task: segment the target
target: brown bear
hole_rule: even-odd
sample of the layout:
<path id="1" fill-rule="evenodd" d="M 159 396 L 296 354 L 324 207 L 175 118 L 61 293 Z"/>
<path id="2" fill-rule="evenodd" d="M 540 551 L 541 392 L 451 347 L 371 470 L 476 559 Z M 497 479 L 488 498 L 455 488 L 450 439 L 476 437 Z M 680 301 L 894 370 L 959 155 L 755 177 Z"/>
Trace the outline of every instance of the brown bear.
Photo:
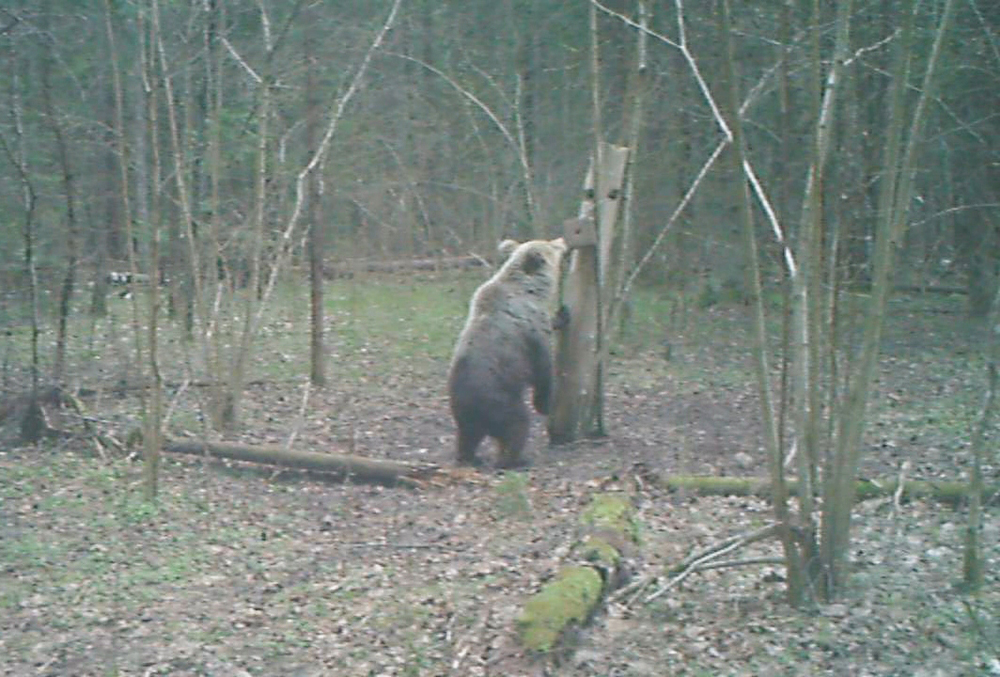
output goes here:
<path id="1" fill-rule="evenodd" d="M 459 463 L 475 465 L 477 448 L 484 437 L 489 436 L 497 440 L 499 447 L 498 467 L 514 467 L 524 463 L 521 455 L 528 437 L 530 416 L 524 401 L 524 390 L 533 387 L 533 404 L 538 413 L 545 415 L 549 412 L 553 378 L 553 363 L 550 345 L 553 311 L 557 301 L 562 260 L 567 248 L 563 238 L 552 240 L 535 240 L 522 243 L 507 239 L 499 245 L 499 252 L 507 258 L 501 268 L 473 294 L 466 323 L 457 341 L 449 371 L 448 383 L 451 410 L 457 426 L 457 454 Z"/>

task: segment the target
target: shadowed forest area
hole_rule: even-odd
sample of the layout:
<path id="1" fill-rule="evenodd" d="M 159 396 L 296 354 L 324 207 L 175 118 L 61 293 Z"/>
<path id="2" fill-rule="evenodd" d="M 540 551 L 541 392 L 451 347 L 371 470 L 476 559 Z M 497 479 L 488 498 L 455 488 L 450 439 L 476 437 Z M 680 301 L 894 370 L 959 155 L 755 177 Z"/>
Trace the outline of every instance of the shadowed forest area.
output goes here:
<path id="1" fill-rule="evenodd" d="M 14 675 L 702 675 L 1000 675 L 1000 600 L 996 391 L 1000 328 L 1000 6 L 976 0 L 751 3 L 466 1 L 15 0 L 0 7 L 0 619 L 0 673 Z M 553 421 L 534 415 L 524 470 L 499 471 L 484 444 L 484 468 L 457 467 L 446 385 L 449 362 L 474 290 L 497 269 L 499 240 L 555 237 L 593 222 L 592 240 L 571 241 L 570 274 L 594 260 L 593 288 L 564 296 L 574 324 L 592 301 L 592 323 L 556 327 L 556 353 L 586 334 L 584 382 L 570 407 L 577 428 L 550 446 Z M 621 182 L 607 183 L 603 162 L 623 157 Z M 597 509 L 611 496 L 624 511 L 612 520 Z"/>

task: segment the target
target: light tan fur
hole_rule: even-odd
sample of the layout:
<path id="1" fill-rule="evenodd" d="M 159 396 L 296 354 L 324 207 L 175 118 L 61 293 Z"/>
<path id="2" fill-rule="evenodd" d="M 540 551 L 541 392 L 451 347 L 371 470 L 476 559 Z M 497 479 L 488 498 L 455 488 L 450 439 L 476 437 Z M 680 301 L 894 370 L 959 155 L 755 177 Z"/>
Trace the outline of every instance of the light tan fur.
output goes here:
<path id="1" fill-rule="evenodd" d="M 552 317 L 558 298 L 559 275 L 566 246 L 563 238 L 554 240 L 535 240 L 520 244 L 512 240 L 500 242 L 499 251 L 508 257 L 499 270 L 476 290 L 471 299 L 468 318 L 457 342 L 449 373 L 449 388 L 452 411 L 459 429 L 458 452 L 460 462 L 475 462 L 475 448 L 483 437 L 488 435 L 497 439 L 501 448 L 500 465 L 519 465 L 530 419 L 522 399 L 525 388 L 533 387 L 535 410 L 547 414 L 551 396 L 552 370 L 551 346 Z"/>

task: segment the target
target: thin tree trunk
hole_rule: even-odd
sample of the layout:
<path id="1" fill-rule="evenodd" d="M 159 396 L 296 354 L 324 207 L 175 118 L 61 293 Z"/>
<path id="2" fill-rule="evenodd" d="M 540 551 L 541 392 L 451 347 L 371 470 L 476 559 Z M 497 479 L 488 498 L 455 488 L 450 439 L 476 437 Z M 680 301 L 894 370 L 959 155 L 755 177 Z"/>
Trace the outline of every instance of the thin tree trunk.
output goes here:
<path id="1" fill-rule="evenodd" d="M 588 400 L 590 406 L 584 410 L 584 429 L 589 436 L 602 436 L 606 434 L 603 417 L 604 404 L 603 377 L 605 290 L 607 266 L 610 261 L 610 246 L 614 223 L 605 223 L 602 208 L 607 188 L 604 173 L 604 161 L 603 124 L 601 112 L 601 57 L 597 10 L 592 2 L 589 7 L 590 29 L 591 82 L 594 167 L 593 178 L 593 218 L 597 239 L 595 256 L 593 262 L 597 284 L 594 291 L 596 302 L 596 325 L 594 329 L 594 348 L 596 360 L 592 383 L 592 393 Z"/>
<path id="2" fill-rule="evenodd" d="M 114 10 L 112 0 L 105 0 L 105 26 L 110 54 L 114 101 L 114 126 L 113 130 L 118 161 L 119 185 L 119 195 L 125 226 L 125 246 L 131 274 L 134 280 L 138 274 L 131 210 L 128 169 L 129 159 L 124 127 L 124 96 L 114 26 Z M 141 369 L 142 357 L 142 343 L 138 303 L 133 293 L 131 302 L 132 316 L 132 325 L 137 363 Z"/>
<path id="3" fill-rule="evenodd" d="M 982 520 L 982 509 L 984 489 L 983 466 L 993 461 L 987 451 L 988 432 L 991 428 L 995 410 L 998 385 L 998 370 L 1000 366 L 1000 290 L 994 293 L 987 325 L 989 331 L 985 349 L 987 380 L 983 406 L 973 432 L 971 442 L 972 464 L 968 488 L 969 506 L 963 553 L 963 584 L 968 592 L 978 591 L 984 583 L 984 560 L 981 548 Z"/>
<path id="4" fill-rule="evenodd" d="M 534 182 L 536 138 L 535 71 L 536 67 L 535 34 L 537 28 L 534 24 L 537 10 L 533 7 L 533 3 L 526 3 L 517 18 L 524 30 L 519 37 L 516 58 L 516 93 L 514 111 L 518 135 L 518 142 L 521 155 L 524 159 L 525 202 L 531 233 L 535 236 L 539 236 L 543 217 L 533 198 L 535 189 Z"/>
<path id="5" fill-rule="evenodd" d="M 324 226 L 321 214 L 322 184 L 322 166 L 309 177 L 308 210 L 310 282 L 310 379 L 313 386 L 321 387 L 326 385 L 324 339 L 323 273 L 324 255 Z M 310 21 L 305 30 L 304 48 L 306 63 L 306 146 L 310 151 L 316 147 L 319 130 L 319 117 L 320 111 L 316 79 L 317 75 L 317 58 L 313 36 L 314 23 Z"/>
<path id="6" fill-rule="evenodd" d="M 194 220 L 188 187 L 188 176 L 177 117 L 177 108 L 169 66 L 161 34 L 156 33 L 150 46 L 159 66 L 157 79 L 163 89 L 173 163 L 173 173 L 177 194 L 177 200 L 188 246 L 188 259 L 194 299 L 195 314 L 199 324 L 198 336 L 208 371 L 214 384 L 222 382 L 217 349 L 213 349 L 213 343 L 221 340 L 217 327 L 210 327 L 210 319 L 203 290 L 203 275 L 201 259 L 199 252 L 199 239 L 195 231 Z M 216 117 L 212 120 L 214 145 L 212 149 L 213 191 L 212 199 L 213 223 L 219 218 L 218 185 L 219 167 L 218 127 L 221 121 Z M 222 416 L 219 401 L 224 388 L 216 386 L 213 390 L 210 418 L 215 427 L 219 427 Z M 159 0 L 152 0 L 151 10 L 155 23 L 159 24 Z"/>
<path id="7" fill-rule="evenodd" d="M 613 288 L 609 288 L 605 327 L 606 335 L 604 360 L 606 360 L 612 333 L 620 333 L 622 310 L 625 301 L 623 294 L 626 271 L 634 262 L 634 221 L 635 169 L 637 161 L 640 138 L 644 117 L 649 74 L 647 48 L 648 36 L 646 32 L 649 18 L 646 0 L 637 0 L 637 10 L 640 28 L 636 35 L 635 67 L 631 78 L 630 93 L 626 98 L 626 105 L 630 107 L 625 127 L 626 131 L 625 145 L 629 149 L 628 164 L 626 168 L 622 222 L 617 258 L 612 267 L 614 283 Z"/>
<path id="8" fill-rule="evenodd" d="M 902 160 L 897 162 L 903 127 L 903 96 L 908 70 L 910 36 L 915 8 L 905 19 L 891 97 L 888 135 L 880 194 L 872 291 L 859 355 L 838 422 L 831 472 L 824 478 L 824 507 L 822 519 L 822 561 L 826 570 L 827 598 L 833 598 L 842 592 L 847 581 L 850 546 L 850 519 L 855 479 L 860 459 L 865 410 L 870 389 L 876 368 L 885 309 L 892 280 L 895 250 L 904 233 L 912 191 L 912 182 L 916 157 L 943 42 L 954 9 L 954 0 L 946 0 L 910 126 L 909 135 Z"/>
<path id="9" fill-rule="evenodd" d="M 812 51 L 813 93 L 816 109 L 810 166 L 806 182 L 799 227 L 798 250 L 799 272 L 792 278 L 793 374 L 794 428 L 797 452 L 799 482 L 805 484 L 805 489 L 799 493 L 800 514 L 799 521 L 807 551 L 804 560 L 816 564 L 818 555 L 813 523 L 814 503 L 814 483 L 817 473 L 821 404 L 820 399 L 822 376 L 821 351 L 823 346 L 822 313 L 824 269 L 822 218 L 827 160 L 830 154 L 835 128 L 834 122 L 843 81 L 843 65 L 849 51 L 849 24 L 852 7 L 852 0 L 841 0 L 837 7 L 836 38 L 832 63 L 823 86 L 819 35 L 823 21 L 820 1 L 813 1 Z"/>
<path id="10" fill-rule="evenodd" d="M 105 92 L 99 97 L 102 107 L 101 121 L 106 131 L 102 136 L 104 147 L 100 155 L 100 161 L 98 185 L 103 195 L 98 207 L 99 217 L 96 224 L 92 228 L 96 252 L 96 258 L 89 312 L 92 318 L 106 317 L 108 311 L 107 304 L 109 262 L 112 256 L 111 246 L 117 226 L 118 201 L 114 198 L 117 168 L 114 145 L 113 88 L 106 88 Z M 110 45 L 106 45 L 107 52 L 102 59 L 107 63 L 111 63 Z"/>
<path id="11" fill-rule="evenodd" d="M 150 281 L 148 288 L 148 361 L 152 383 L 144 419 L 144 475 L 145 493 L 147 500 L 153 501 L 158 493 L 158 480 L 162 445 L 163 381 L 158 361 L 158 333 L 160 302 L 160 253 L 163 200 L 162 195 L 162 167 L 160 151 L 158 108 L 154 74 L 155 48 L 160 32 L 158 14 L 153 13 L 149 40 L 142 43 L 142 79 L 144 94 L 145 120 L 148 124 L 140 133 L 147 132 L 151 152 L 153 189 L 147 225 L 151 228 L 149 265 Z"/>
<path id="12" fill-rule="evenodd" d="M 255 306 L 260 306 L 257 294 L 260 287 L 261 271 L 266 225 L 266 212 L 268 201 L 269 155 L 269 125 L 271 114 L 271 64 L 274 48 L 268 27 L 269 21 L 263 3 L 260 7 L 264 31 L 266 69 L 257 85 L 260 89 L 260 103 L 257 113 L 258 118 L 257 141 L 257 164 L 255 172 L 255 203 L 253 212 L 252 249 L 250 264 L 250 277 L 245 302 L 243 327 L 228 376 L 228 384 L 220 406 L 221 416 L 220 421 L 222 430 L 232 430 L 236 427 L 253 337 L 252 326 Z"/>
<path id="13" fill-rule="evenodd" d="M 748 286 L 753 314 L 754 362 L 761 405 L 765 447 L 768 455 L 774 509 L 785 556 L 787 576 L 787 596 L 790 604 L 797 606 L 803 602 L 805 589 L 802 557 L 793 535 L 788 506 L 788 491 L 784 476 L 782 451 L 779 445 L 775 408 L 773 404 L 760 272 L 750 190 L 743 168 L 747 163 L 746 147 L 739 115 L 739 81 L 736 71 L 729 0 L 722 0 L 722 31 L 726 46 L 725 71 L 729 86 L 728 108 L 727 112 L 733 137 L 732 163 L 734 175 L 741 177 L 739 203 L 744 246 L 747 258 Z"/>
<path id="14" fill-rule="evenodd" d="M 202 281 L 203 273 L 207 284 L 208 279 L 215 280 L 217 291 L 222 293 L 216 263 L 222 255 L 218 242 L 222 223 L 221 200 L 222 162 L 222 129 L 225 106 L 223 80 L 224 68 L 221 41 L 226 29 L 223 0 L 208 0 L 209 16 L 205 35 L 207 59 L 206 74 L 211 101 L 209 111 L 209 137 L 208 144 L 210 183 L 209 205 L 211 214 L 209 232 L 202 240 L 211 243 L 214 261 L 203 268 L 199 256 L 198 244 L 195 240 L 189 211 L 185 212 L 186 231 L 188 242 L 188 261 L 191 272 L 194 300 L 194 311 L 200 326 L 198 333 L 208 372 L 213 376 L 213 386 L 209 395 L 209 414 L 207 418 L 215 429 L 221 428 L 221 414 L 220 405 L 224 398 L 225 384 L 221 374 L 223 333 L 219 328 L 219 313 L 209 316 Z"/>
<path id="15" fill-rule="evenodd" d="M 778 155 L 778 200 L 779 216 L 785 221 L 790 210 L 788 205 L 791 192 L 791 180 L 790 173 L 784 170 L 790 166 L 791 150 L 793 139 L 793 131 L 789 99 L 789 65 L 791 33 L 791 16 L 794 0 L 784 0 L 781 11 L 779 41 L 782 47 L 779 63 L 778 89 L 779 109 L 779 122 L 782 132 Z M 786 442 L 787 418 L 790 401 L 789 382 L 791 366 L 792 275 L 786 266 L 781 269 L 783 273 L 782 286 L 783 307 L 782 320 L 781 365 L 779 393 L 779 404 L 777 425 L 778 447 L 783 457 L 787 448 Z"/>
<path id="16" fill-rule="evenodd" d="M 51 76 L 52 64 L 55 59 L 54 54 L 42 59 L 41 69 L 43 97 L 46 115 L 55 140 L 61 170 L 66 210 L 66 266 L 59 294 L 55 354 L 53 370 L 53 380 L 55 384 L 61 384 L 64 376 L 67 335 L 67 325 L 77 272 L 78 248 L 78 226 L 76 216 L 74 177 L 70 165 L 68 148 L 60 119 L 53 104 Z M 48 34 L 48 18 L 51 12 L 51 2 L 46 2 L 45 10 L 42 14 L 43 30 Z"/>
<path id="17" fill-rule="evenodd" d="M 973 464 L 969 480 L 969 505 L 963 553 L 963 583 L 968 591 L 973 592 L 981 588 L 984 581 L 984 563 L 980 545 L 982 528 L 982 504 L 984 488 L 982 466 L 989 461 L 986 452 L 986 432 L 990 427 L 995 406 L 998 377 L 997 338 L 991 337 L 992 346 L 987 367 L 987 390 L 983 407 L 973 435 L 971 447 Z"/>
<path id="18" fill-rule="evenodd" d="M 4 153 L 17 172 L 20 181 L 23 212 L 24 265 L 28 286 L 31 315 L 31 405 L 21 424 L 21 437 L 27 441 L 33 442 L 40 438 L 44 428 L 44 422 L 37 402 L 40 370 L 38 350 L 40 327 L 38 300 L 38 286 L 35 253 L 34 213 L 37 201 L 29 170 L 27 147 L 21 105 L 21 87 L 20 68 L 13 40 L 9 41 L 10 113 L 15 138 L 11 145 L 0 133 L 0 140 Z"/>

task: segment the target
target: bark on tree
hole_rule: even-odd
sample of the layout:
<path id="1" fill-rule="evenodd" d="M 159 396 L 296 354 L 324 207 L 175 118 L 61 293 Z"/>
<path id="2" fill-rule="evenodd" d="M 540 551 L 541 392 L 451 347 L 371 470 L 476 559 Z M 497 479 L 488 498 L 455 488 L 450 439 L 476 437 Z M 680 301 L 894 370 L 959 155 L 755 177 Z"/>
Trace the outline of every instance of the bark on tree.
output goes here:
<path id="1" fill-rule="evenodd" d="M 13 124 L 14 139 L 10 142 L 0 133 L 0 141 L 4 154 L 15 168 L 21 185 L 22 224 L 22 234 L 24 245 L 24 266 L 29 288 L 29 300 L 31 311 L 30 349 L 31 355 L 31 401 L 20 423 L 20 434 L 22 439 L 28 442 L 35 442 L 44 434 L 45 420 L 38 400 L 40 371 L 38 348 L 40 328 L 37 273 L 35 251 L 36 238 L 34 217 L 37 199 L 29 168 L 29 155 L 24 131 L 21 92 L 20 64 L 13 41 L 9 41 L 8 63 L 11 75 L 9 96 L 10 118 Z"/>
<path id="2" fill-rule="evenodd" d="M 635 230 L 634 226 L 636 173 L 635 168 L 638 156 L 638 150 L 643 124 L 647 91 L 649 87 L 649 77 L 647 35 L 649 15 L 646 0 L 637 0 L 637 10 L 640 28 L 636 33 L 636 51 L 634 68 L 631 75 L 626 103 L 628 113 L 625 125 L 624 144 L 629 150 L 625 174 L 624 201 L 621 230 L 617 246 L 617 255 L 611 268 L 614 285 L 606 296 L 606 337 L 603 343 L 606 353 L 612 337 L 620 334 L 623 323 L 622 318 L 626 300 L 623 295 L 627 271 L 634 262 Z"/>
<path id="3" fill-rule="evenodd" d="M 739 78 L 736 71 L 729 0 L 722 0 L 722 31 L 726 46 L 725 73 L 730 88 L 726 113 L 731 131 L 733 146 L 731 154 L 733 175 L 742 178 L 738 185 L 738 203 L 741 217 L 743 241 L 747 259 L 747 287 L 753 312 L 753 351 L 765 445 L 768 454 L 773 506 L 785 557 L 787 576 L 787 597 L 791 605 L 797 606 L 802 603 L 805 590 L 805 574 L 802 563 L 807 560 L 810 540 L 806 542 L 805 554 L 799 549 L 802 544 L 793 537 L 791 518 L 787 503 L 788 492 L 785 483 L 782 452 L 779 443 L 775 408 L 773 403 L 766 329 L 762 296 L 762 286 L 748 177 L 744 175 L 744 169 L 748 164 L 742 121 L 739 115 Z"/>
<path id="4" fill-rule="evenodd" d="M 823 483 L 824 506 L 821 523 L 821 559 L 824 570 L 825 597 L 832 598 L 842 593 L 847 581 L 849 569 L 851 507 L 854 499 L 855 482 L 862 449 L 861 439 L 864 427 L 864 416 L 871 384 L 875 374 L 886 305 L 891 287 L 897 245 L 902 241 L 912 197 L 916 154 L 918 150 L 943 42 L 954 8 L 954 0 L 946 0 L 928 59 L 921 90 L 912 115 L 905 151 L 899 160 L 904 121 L 903 94 L 909 68 L 909 36 L 912 31 L 914 7 L 905 20 L 894 75 L 893 91 L 890 97 L 889 128 L 881 182 L 872 287 L 861 345 L 843 405 L 836 423 L 836 442 Z"/>
<path id="5" fill-rule="evenodd" d="M 603 144 L 602 163 L 596 172 L 600 177 L 597 182 L 603 192 L 598 201 L 598 224 L 603 232 L 589 243 L 569 241 L 570 246 L 577 246 L 570 253 L 562 288 L 562 302 L 568 311 L 568 322 L 557 332 L 555 356 L 555 398 L 548 421 L 549 441 L 554 444 L 568 443 L 581 437 L 603 434 L 601 383 L 602 341 L 601 270 L 600 254 L 602 250 L 601 239 L 609 241 L 613 239 L 628 152 L 626 148 Z M 585 199 L 581 205 L 580 218 L 570 223 L 589 219 L 594 212 L 594 171 L 592 167 L 585 182 Z"/>
<path id="6" fill-rule="evenodd" d="M 994 295 L 990 316 L 989 333 L 985 350 L 987 379 L 984 403 L 974 429 L 971 442 L 972 464 L 968 487 L 969 506 L 963 553 L 963 583 L 968 591 L 977 591 L 982 587 L 984 580 L 984 559 L 981 547 L 982 519 L 982 507 L 984 499 L 989 499 L 984 494 L 983 466 L 993 460 L 987 452 L 988 432 L 991 428 L 995 410 L 998 385 L 998 370 L 1000 366 L 1000 291 Z"/>
<path id="7" fill-rule="evenodd" d="M 322 221 L 322 195 L 323 179 L 322 168 L 312 173 L 309 179 L 308 206 L 310 302 L 310 379 L 313 386 L 321 387 L 326 384 L 326 365 L 324 345 L 324 322 L 323 287 L 324 233 L 325 225 Z M 311 21 L 305 30 L 304 55 L 306 62 L 306 147 L 310 153 L 316 147 L 318 137 L 320 108 L 318 99 L 317 68 L 314 39 L 315 24 Z"/>
<path id="8" fill-rule="evenodd" d="M 145 127 L 140 123 L 139 135 L 144 138 L 148 130 L 152 176 L 152 192 L 148 217 L 149 238 L 150 246 L 148 267 L 151 282 L 147 287 L 147 328 L 148 362 L 151 384 L 149 399 L 143 398 L 144 483 L 146 500 L 153 500 L 157 497 L 162 444 L 163 392 L 163 380 L 159 363 L 160 275 L 160 256 L 163 195 L 162 167 L 160 149 L 157 89 L 155 85 L 155 48 L 160 32 L 158 12 L 153 12 L 148 40 L 141 40 L 141 66 L 144 97 L 142 99 Z"/>
<path id="9" fill-rule="evenodd" d="M 69 152 L 62 122 L 53 102 L 51 77 L 52 65 L 57 60 L 57 55 L 49 53 L 42 61 L 41 67 L 43 99 L 46 114 L 56 145 L 66 206 L 65 218 L 66 228 L 65 244 L 66 248 L 66 263 L 59 294 L 55 354 L 53 369 L 53 381 L 57 386 L 63 382 L 67 341 L 67 325 L 77 272 L 78 250 L 78 226 L 76 214 L 75 181 L 69 158 Z M 51 14 L 51 2 L 46 2 L 42 17 L 44 34 L 49 34 L 49 18 Z M 55 45 L 49 41 L 49 50 L 55 52 Z"/>

